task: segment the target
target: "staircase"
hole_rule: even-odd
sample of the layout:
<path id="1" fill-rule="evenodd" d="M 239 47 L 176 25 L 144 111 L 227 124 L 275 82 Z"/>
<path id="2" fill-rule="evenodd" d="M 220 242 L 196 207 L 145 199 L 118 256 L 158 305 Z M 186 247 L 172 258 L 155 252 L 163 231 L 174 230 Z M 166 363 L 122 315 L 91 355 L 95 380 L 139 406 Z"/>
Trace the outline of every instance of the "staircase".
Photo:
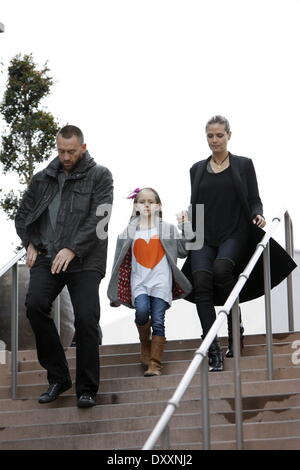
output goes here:
<path id="1" fill-rule="evenodd" d="M 139 363 L 139 344 L 106 345 L 100 347 L 101 367 L 101 377 L 98 406 L 86 409 L 77 409 L 74 389 L 67 391 L 54 402 L 44 405 L 38 404 L 37 397 L 47 389 L 46 371 L 42 370 L 37 360 L 35 351 L 19 351 L 18 400 L 11 400 L 10 373 L 7 365 L 0 365 L 0 450 L 23 450 L 128 449 L 141 449 L 175 389 L 199 345 L 199 339 L 169 341 L 166 346 L 162 377 L 143 377 L 144 368 Z M 274 370 L 274 381 L 267 381 L 265 335 L 252 335 L 246 337 L 241 359 L 244 427 L 244 449 L 300 449 L 300 366 L 292 365 L 292 342 L 300 339 L 300 332 L 273 334 Z M 209 373 L 210 397 L 211 449 L 235 449 L 233 359 L 225 359 L 225 372 Z M 202 449 L 200 378 L 199 372 L 194 378 L 170 424 L 171 450 L 191 450 Z M 68 348 L 66 352 L 73 378 L 75 363 L 75 348 Z M 225 348 L 226 340 L 221 337 L 221 345 Z"/>

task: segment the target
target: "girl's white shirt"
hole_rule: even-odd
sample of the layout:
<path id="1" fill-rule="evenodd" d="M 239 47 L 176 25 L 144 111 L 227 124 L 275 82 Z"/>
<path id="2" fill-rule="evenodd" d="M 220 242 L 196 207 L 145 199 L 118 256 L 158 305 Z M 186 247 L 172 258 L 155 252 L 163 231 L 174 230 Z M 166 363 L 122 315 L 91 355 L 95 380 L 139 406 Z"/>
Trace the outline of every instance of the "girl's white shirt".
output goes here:
<path id="1" fill-rule="evenodd" d="M 137 260 L 134 253 L 134 246 L 137 239 L 142 239 L 149 243 L 151 238 L 159 236 L 156 227 L 152 228 L 143 230 L 136 230 L 132 246 L 132 260 L 131 283 L 131 287 L 133 303 L 136 297 L 141 294 L 146 294 L 149 296 L 160 298 L 166 301 L 170 306 L 172 302 L 172 272 L 169 263 L 165 254 L 163 256 L 161 260 L 151 269 L 140 264 Z"/>

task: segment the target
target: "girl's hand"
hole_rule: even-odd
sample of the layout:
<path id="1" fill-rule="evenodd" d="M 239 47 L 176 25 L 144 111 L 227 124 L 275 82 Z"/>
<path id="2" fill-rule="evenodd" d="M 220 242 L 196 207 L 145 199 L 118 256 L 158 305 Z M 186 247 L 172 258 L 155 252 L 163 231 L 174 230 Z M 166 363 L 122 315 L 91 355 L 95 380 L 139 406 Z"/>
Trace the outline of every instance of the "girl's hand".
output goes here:
<path id="1" fill-rule="evenodd" d="M 181 210 L 183 211 L 181 211 L 177 213 L 176 212 L 176 216 L 178 224 L 182 224 L 183 223 L 188 222 L 188 213 L 189 212 Z"/>
<path id="2" fill-rule="evenodd" d="M 252 221 L 254 225 L 255 224 L 261 228 L 263 228 L 266 224 L 266 222 L 263 216 L 259 215 L 256 215 Z"/>

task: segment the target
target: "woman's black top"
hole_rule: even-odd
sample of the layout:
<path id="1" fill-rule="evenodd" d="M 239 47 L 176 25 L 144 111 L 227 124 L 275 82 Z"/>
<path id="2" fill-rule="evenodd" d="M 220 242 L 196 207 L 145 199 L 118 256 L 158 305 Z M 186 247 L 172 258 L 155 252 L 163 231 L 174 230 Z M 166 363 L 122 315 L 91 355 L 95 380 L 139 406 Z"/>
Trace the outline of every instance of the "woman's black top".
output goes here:
<path id="1" fill-rule="evenodd" d="M 199 186 L 198 199 L 197 203 L 204 204 L 204 243 L 211 246 L 218 246 L 227 239 L 232 238 L 244 241 L 247 237 L 247 231 L 248 224 L 245 216 L 233 182 L 231 166 L 221 172 L 217 173 L 212 172 L 209 161 L 207 167 L 204 172 L 203 177 Z"/>

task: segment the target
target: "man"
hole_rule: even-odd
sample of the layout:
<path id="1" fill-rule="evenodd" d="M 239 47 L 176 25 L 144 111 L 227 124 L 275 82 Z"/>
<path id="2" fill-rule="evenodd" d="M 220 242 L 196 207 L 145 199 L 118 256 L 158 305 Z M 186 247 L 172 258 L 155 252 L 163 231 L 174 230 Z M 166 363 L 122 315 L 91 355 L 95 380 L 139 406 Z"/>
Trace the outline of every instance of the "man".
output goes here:
<path id="1" fill-rule="evenodd" d="M 70 375 L 63 347 L 53 320 L 50 316 L 52 303 L 66 284 L 68 289 L 74 310 L 76 338 L 76 384 L 77 406 L 82 407 L 94 406 L 99 385 L 99 332 L 98 327 L 100 315 L 99 294 L 99 284 L 105 274 L 107 250 L 107 220 L 98 216 L 100 206 L 111 208 L 113 196 L 113 183 L 110 171 L 106 168 L 96 164 L 87 151 L 82 132 L 77 126 L 67 125 L 58 132 L 57 143 L 58 156 L 43 170 L 35 174 L 28 189 L 23 196 L 15 221 L 17 232 L 27 250 L 26 262 L 30 270 L 30 282 L 26 299 L 27 315 L 35 335 L 38 358 L 41 365 L 46 369 L 49 386 L 46 392 L 40 396 L 39 403 L 49 403 L 72 386 Z M 97 236 L 96 227 L 102 219 L 104 236 Z"/>

